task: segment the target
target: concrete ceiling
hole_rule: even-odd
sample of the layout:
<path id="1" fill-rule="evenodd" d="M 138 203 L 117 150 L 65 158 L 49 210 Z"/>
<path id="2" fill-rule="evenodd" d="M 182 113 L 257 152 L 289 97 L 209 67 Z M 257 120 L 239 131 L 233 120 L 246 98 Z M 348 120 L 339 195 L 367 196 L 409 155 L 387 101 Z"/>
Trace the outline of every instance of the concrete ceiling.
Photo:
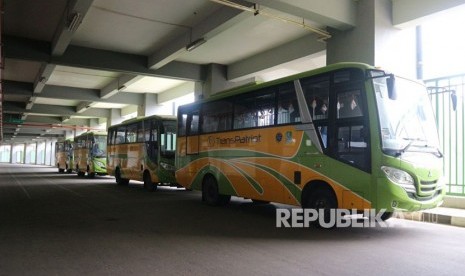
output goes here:
<path id="1" fill-rule="evenodd" d="M 111 110 L 143 105 L 146 93 L 157 93 L 159 100 L 168 101 L 180 96 L 180 88 L 193 86 L 188 83 L 205 81 L 207 64 L 220 64 L 226 66 L 228 81 L 237 81 L 252 77 L 266 80 L 311 69 L 325 65 L 325 42 L 320 40 L 321 36 L 299 26 L 299 22 L 324 30 L 328 27 L 343 31 L 349 30 L 355 26 L 357 1 L 351 0 L 257 0 L 253 3 L 240 0 L 234 0 L 234 4 L 260 10 L 258 14 L 208 0 L 21 0 L 3 0 L 4 5 L 2 38 L 4 62 L 2 75 L 3 93 L 3 142 L 16 143 L 38 139 L 62 137 L 71 129 L 89 127 L 108 118 Z M 205 43 L 191 51 L 186 51 L 186 45 L 200 38 L 205 39 Z M 264 15 L 269 14 L 287 19 L 284 21 Z M 403 17 L 399 25 L 409 21 Z M 194 92 L 188 89 L 183 94 Z"/>

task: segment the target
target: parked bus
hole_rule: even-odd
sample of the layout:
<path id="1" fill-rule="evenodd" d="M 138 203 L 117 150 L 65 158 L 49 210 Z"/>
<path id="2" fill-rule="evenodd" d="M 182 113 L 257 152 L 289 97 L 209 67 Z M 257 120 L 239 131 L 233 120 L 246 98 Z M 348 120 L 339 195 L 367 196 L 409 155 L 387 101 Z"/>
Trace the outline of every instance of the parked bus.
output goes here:
<path id="1" fill-rule="evenodd" d="M 73 142 L 70 140 L 63 140 L 61 141 L 57 141 L 55 144 L 55 156 L 57 164 L 58 172 L 61 173 L 66 172 L 70 173 L 72 172 L 73 164 Z"/>
<path id="2" fill-rule="evenodd" d="M 110 175 L 115 176 L 117 184 L 122 185 L 128 185 L 130 180 L 143 181 L 146 189 L 150 191 L 156 190 L 159 185 L 177 186 L 174 175 L 175 171 L 174 163 L 176 143 L 176 116 L 158 116 L 154 115 L 147 117 L 140 117 L 127 120 L 120 124 L 109 127 L 108 131 L 107 164 L 107 170 Z"/>
<path id="3" fill-rule="evenodd" d="M 439 149 L 438 135 L 430 102 L 425 88 L 422 84 L 389 73 L 364 64 L 354 63 L 341 63 L 251 87 L 244 87 L 217 94 L 208 99 L 178 107 L 178 131 L 176 165 L 176 176 L 178 183 L 187 188 L 202 191 L 202 199 L 212 205 L 225 204 L 234 196 L 249 198 L 259 202 L 276 202 L 323 210 L 339 208 L 362 211 L 372 208 L 378 210 L 387 209 L 381 219 L 388 219 L 394 211 L 413 211 L 436 207 L 442 203 L 445 190 L 442 174 L 442 155 Z"/>
<path id="4" fill-rule="evenodd" d="M 74 138 L 75 144 L 74 153 L 74 157 L 75 169 L 78 176 L 83 176 L 87 173 L 88 177 L 93 177 L 97 174 L 98 175 L 107 175 L 106 164 L 107 132 L 101 131 L 91 131 L 82 134 Z"/>

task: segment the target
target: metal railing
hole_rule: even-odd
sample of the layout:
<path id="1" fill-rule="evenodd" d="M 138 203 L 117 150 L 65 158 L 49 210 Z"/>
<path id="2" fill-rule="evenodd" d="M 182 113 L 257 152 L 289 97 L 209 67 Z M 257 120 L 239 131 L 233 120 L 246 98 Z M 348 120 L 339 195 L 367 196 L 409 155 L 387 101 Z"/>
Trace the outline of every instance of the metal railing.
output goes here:
<path id="1" fill-rule="evenodd" d="M 429 89 L 430 97 L 435 112 L 436 118 L 442 150 L 445 156 L 444 161 L 444 174 L 447 187 L 447 194 L 452 195 L 465 196 L 465 162 L 464 158 L 465 152 L 465 130 L 464 126 L 465 112 L 464 92 L 465 88 L 465 74 L 429 80 L 424 82 Z"/>

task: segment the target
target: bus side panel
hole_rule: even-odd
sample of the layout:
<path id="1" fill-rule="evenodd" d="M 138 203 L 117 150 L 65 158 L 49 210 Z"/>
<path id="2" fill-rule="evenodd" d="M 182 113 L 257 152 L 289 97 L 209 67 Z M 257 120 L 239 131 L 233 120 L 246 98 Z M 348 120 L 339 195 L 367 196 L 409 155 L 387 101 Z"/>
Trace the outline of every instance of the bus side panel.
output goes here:
<path id="1" fill-rule="evenodd" d="M 57 161 L 57 165 L 59 169 L 66 169 L 67 157 L 67 153 L 65 152 L 59 151 L 58 153 L 57 151 L 56 157 Z"/>
<path id="2" fill-rule="evenodd" d="M 108 145 L 107 148 L 107 160 L 106 164 L 107 170 L 108 175 L 113 176 L 114 176 L 115 169 L 116 167 L 115 162 L 116 158 L 115 154 L 116 146 L 112 145 Z"/>
<path id="3" fill-rule="evenodd" d="M 126 154 L 126 159 L 122 159 L 122 174 L 123 178 L 126 178 L 139 181 L 143 180 L 142 172 L 143 172 L 142 168 L 144 154 L 143 151 L 143 143 L 135 143 L 133 144 L 125 144 L 124 146 Z M 120 155 L 123 157 L 125 155 Z"/>
<path id="4" fill-rule="evenodd" d="M 188 155 L 186 150 L 187 146 L 186 141 L 191 138 L 182 137 L 178 139 L 178 169 L 176 176 L 179 183 L 188 188 L 200 190 L 203 177 L 206 173 L 214 174 L 218 181 L 220 193 L 235 195 L 247 198 L 278 202 L 295 205 L 300 205 L 302 188 L 313 181 L 321 181 L 329 184 L 335 192 L 339 203 L 339 207 L 360 209 L 370 206 L 370 202 L 366 200 L 359 194 L 352 192 L 350 187 L 345 187 L 340 184 L 344 178 L 349 178 L 355 169 L 346 164 L 337 164 L 339 170 L 347 171 L 335 180 L 324 176 L 330 174 L 329 170 L 335 171 L 329 164 L 340 163 L 328 157 L 318 153 L 303 131 L 296 130 L 294 126 L 284 126 L 275 128 L 266 128 L 223 133 L 200 135 L 200 149 L 198 155 Z M 356 178 L 348 183 L 354 182 L 353 188 L 357 187 Z"/>

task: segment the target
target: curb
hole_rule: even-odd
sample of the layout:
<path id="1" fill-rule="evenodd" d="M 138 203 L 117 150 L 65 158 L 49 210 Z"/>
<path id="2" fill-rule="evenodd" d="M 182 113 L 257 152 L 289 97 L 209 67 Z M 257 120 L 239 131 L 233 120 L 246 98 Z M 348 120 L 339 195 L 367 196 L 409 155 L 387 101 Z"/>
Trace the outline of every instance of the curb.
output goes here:
<path id="1" fill-rule="evenodd" d="M 401 219 L 405 219 L 415 221 L 426 222 L 440 224 L 456 226 L 461 227 L 465 227 L 465 217 L 446 214 L 437 212 L 425 211 L 420 211 L 416 212 L 411 212 L 395 213 L 393 217 Z"/>

